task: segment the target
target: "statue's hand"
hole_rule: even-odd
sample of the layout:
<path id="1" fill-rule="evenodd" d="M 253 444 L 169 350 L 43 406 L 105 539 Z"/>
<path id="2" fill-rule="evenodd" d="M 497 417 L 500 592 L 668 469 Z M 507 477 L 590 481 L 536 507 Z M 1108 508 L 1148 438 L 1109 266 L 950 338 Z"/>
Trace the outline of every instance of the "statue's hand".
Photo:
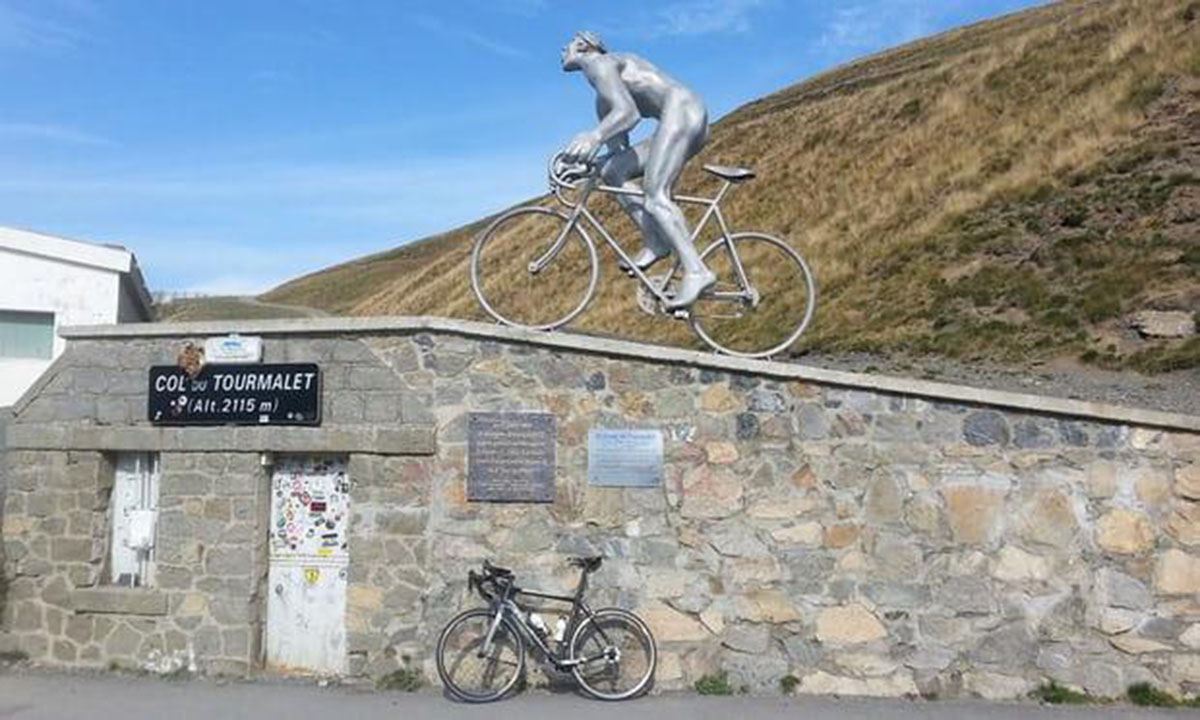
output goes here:
<path id="1" fill-rule="evenodd" d="M 588 131 L 577 135 L 567 147 L 564 153 L 565 159 L 572 161 L 589 161 L 597 151 L 600 145 L 600 139 L 594 132 Z"/>

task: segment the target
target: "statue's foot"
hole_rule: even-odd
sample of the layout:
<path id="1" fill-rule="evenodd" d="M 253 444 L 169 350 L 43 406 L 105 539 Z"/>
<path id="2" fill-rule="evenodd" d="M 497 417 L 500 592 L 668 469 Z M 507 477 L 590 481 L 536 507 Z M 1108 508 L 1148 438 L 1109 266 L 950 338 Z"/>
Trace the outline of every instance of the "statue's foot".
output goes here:
<path id="1" fill-rule="evenodd" d="M 695 273 L 685 273 L 682 277 L 678 292 L 666 306 L 667 312 L 686 308 L 692 305 L 702 293 L 716 284 L 717 279 L 715 274 L 706 268 L 703 272 Z"/>
<path id="2" fill-rule="evenodd" d="M 667 256 L 658 254 L 648 247 L 644 247 L 633 259 L 633 264 L 642 271 L 646 270 L 663 258 Z M 618 264 L 620 269 L 630 276 L 634 275 L 632 268 L 622 259 Z"/>

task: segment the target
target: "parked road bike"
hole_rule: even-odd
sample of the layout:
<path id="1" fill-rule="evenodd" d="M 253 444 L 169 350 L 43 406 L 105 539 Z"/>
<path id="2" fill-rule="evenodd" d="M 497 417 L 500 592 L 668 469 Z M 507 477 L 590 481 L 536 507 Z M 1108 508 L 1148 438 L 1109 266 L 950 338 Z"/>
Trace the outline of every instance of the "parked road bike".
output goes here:
<path id="1" fill-rule="evenodd" d="M 590 232 L 597 232 L 619 257 L 627 274 L 638 281 L 639 306 L 644 312 L 687 320 L 695 334 L 716 351 L 742 357 L 768 357 L 785 351 L 802 335 L 814 315 L 817 287 L 807 262 L 786 241 L 761 232 L 731 232 L 719 205 L 733 185 L 755 178 L 755 172 L 741 168 L 705 165 L 704 169 L 724 182 L 712 198 L 676 195 L 675 202 L 705 208 L 691 236 L 693 244 L 701 239 L 709 222 L 715 220 L 719 236 L 700 252 L 703 262 L 718 276 L 718 283 L 688 308 L 668 312 L 665 308 L 680 281 L 681 269 L 677 259 L 669 272 L 648 275 L 637 266 L 587 205 L 596 192 L 645 200 L 641 189 L 603 185 L 600 176 L 605 156 L 586 163 L 567 163 L 560 154 L 551 159 L 549 173 L 551 189 L 564 208 L 531 206 L 514 209 L 496 218 L 475 240 L 470 265 L 472 288 L 483 309 L 501 324 L 548 331 L 564 326 L 583 312 L 595 295 L 599 276 L 598 252 Z"/>
<path id="2" fill-rule="evenodd" d="M 601 567 L 602 557 L 573 558 L 569 562 L 581 570 L 579 583 L 573 597 L 518 588 L 512 571 L 484 561 L 482 574 L 468 572 L 468 588 L 481 594 L 489 606 L 467 610 L 450 620 L 439 637 L 436 652 L 438 674 L 448 692 L 466 702 L 488 702 L 503 698 L 517 687 L 525 672 L 527 644 L 534 648 L 561 672 L 570 671 L 581 688 L 592 697 L 603 700 L 622 700 L 636 697 L 650 688 L 657 660 L 657 648 L 647 625 L 632 612 L 617 608 L 592 609 L 584 599 L 590 574 Z M 560 619 L 555 629 L 547 628 L 545 621 L 518 598 L 535 598 L 571 604 L 570 616 Z"/>

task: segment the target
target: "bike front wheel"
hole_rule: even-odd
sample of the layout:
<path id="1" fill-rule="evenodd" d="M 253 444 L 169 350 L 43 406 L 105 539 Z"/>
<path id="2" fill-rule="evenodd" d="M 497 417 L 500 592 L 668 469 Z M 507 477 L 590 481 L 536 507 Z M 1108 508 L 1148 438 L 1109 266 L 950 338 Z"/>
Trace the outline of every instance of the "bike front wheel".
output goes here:
<path id="1" fill-rule="evenodd" d="M 506 325 L 541 330 L 551 330 L 565 325 L 582 312 L 594 293 L 598 279 L 599 267 L 595 246 L 582 227 L 554 208 L 526 207 L 507 212 L 491 223 L 475 242 L 471 260 L 471 285 L 482 308 L 496 320 Z"/>
<path id="2" fill-rule="evenodd" d="M 592 697 L 603 700 L 622 700 L 636 697 L 649 689 L 657 662 L 657 652 L 655 642 L 646 624 L 634 614 L 617 608 L 601 609 L 582 621 L 572 636 L 569 657 L 578 663 L 572 666 L 572 671 L 581 688 Z"/>
<path id="3" fill-rule="evenodd" d="M 785 242 L 767 234 L 750 232 L 734 234 L 713 243 L 702 254 L 702 260 L 718 277 L 718 283 L 694 303 L 689 316 L 692 328 L 701 339 L 715 349 L 729 355 L 760 358 L 776 355 L 788 349 L 808 327 L 815 311 L 817 287 L 812 272 L 803 258 Z"/>
<path id="4" fill-rule="evenodd" d="M 490 648 L 485 652 L 483 647 L 494 618 L 492 610 L 478 608 L 461 613 L 449 622 L 439 637 L 436 652 L 437 670 L 445 688 L 454 696 L 467 702 L 479 703 L 499 700 L 513 690 L 523 674 L 525 662 L 524 641 L 508 619 L 503 619 L 493 636 Z"/>

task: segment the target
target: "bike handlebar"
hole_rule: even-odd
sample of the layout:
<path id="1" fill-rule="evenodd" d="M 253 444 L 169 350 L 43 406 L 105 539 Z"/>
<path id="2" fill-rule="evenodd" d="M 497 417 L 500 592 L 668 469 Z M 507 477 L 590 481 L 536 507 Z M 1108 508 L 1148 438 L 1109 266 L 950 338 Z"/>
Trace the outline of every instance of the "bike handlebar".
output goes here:
<path id="1" fill-rule="evenodd" d="M 550 159 L 548 171 L 551 188 L 557 191 L 563 189 L 577 189 L 579 180 L 596 175 L 611 156 L 611 154 L 600 155 L 597 151 L 590 157 L 582 161 L 568 162 L 565 158 L 565 152 L 558 152 Z"/>

